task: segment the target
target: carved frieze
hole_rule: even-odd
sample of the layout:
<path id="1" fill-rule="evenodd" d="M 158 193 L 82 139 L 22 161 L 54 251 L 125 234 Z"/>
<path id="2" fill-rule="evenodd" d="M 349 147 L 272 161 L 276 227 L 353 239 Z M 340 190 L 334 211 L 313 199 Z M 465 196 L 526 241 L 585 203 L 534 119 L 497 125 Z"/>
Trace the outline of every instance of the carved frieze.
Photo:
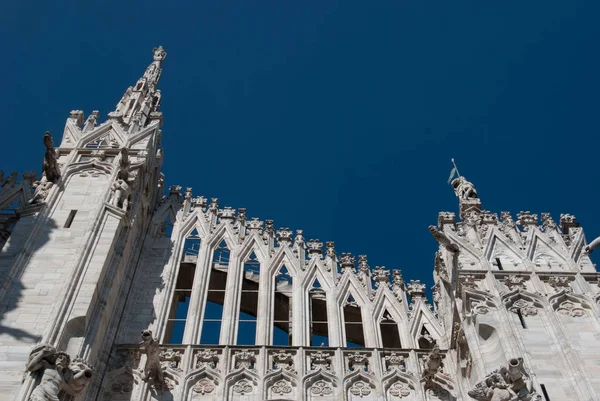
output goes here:
<path id="1" fill-rule="evenodd" d="M 504 284 L 509 288 L 509 291 L 518 290 L 525 290 L 525 283 L 527 280 L 527 278 L 523 276 L 515 275 L 508 275 L 510 276 L 506 276 L 504 280 Z"/>
<path id="2" fill-rule="evenodd" d="M 243 369 L 243 368 L 251 370 L 255 370 L 255 366 L 256 360 L 255 353 L 246 349 L 242 349 L 244 350 L 234 352 L 234 365 L 235 369 Z"/>
<path id="3" fill-rule="evenodd" d="M 391 395 L 398 398 L 408 397 L 411 393 L 410 389 L 408 385 L 399 381 L 397 381 L 390 387 L 389 391 L 390 395 Z"/>
<path id="4" fill-rule="evenodd" d="M 406 362 L 404 356 L 401 355 L 393 351 L 391 354 L 384 357 L 385 367 L 388 372 L 395 370 L 400 371 L 406 371 Z"/>
<path id="5" fill-rule="evenodd" d="M 568 293 L 572 293 L 572 288 L 570 284 L 571 278 L 567 276 L 550 276 L 547 281 L 550 286 L 556 292 L 564 291 Z"/>
<path id="6" fill-rule="evenodd" d="M 196 359 L 195 368 L 202 368 L 207 367 L 218 371 L 219 353 L 216 351 L 208 349 L 197 350 L 195 355 Z"/>
<path id="7" fill-rule="evenodd" d="M 249 380 L 243 379 L 239 381 L 232 387 L 233 392 L 237 394 L 243 395 L 250 394 L 253 392 L 253 386 L 252 384 Z"/>
<path id="8" fill-rule="evenodd" d="M 557 312 L 564 315 L 574 317 L 581 317 L 586 314 L 584 310 L 579 303 L 577 303 L 567 300 L 561 303 L 556 309 Z"/>
<path id="9" fill-rule="evenodd" d="M 192 389 L 194 392 L 203 395 L 212 393 L 215 389 L 216 388 L 215 383 L 211 380 L 207 378 L 203 378 L 195 383 Z"/>
<path id="10" fill-rule="evenodd" d="M 372 391 L 370 384 L 367 382 L 362 380 L 358 380 L 360 381 L 357 381 L 350 387 L 349 392 L 355 396 L 359 397 L 363 397 L 369 395 Z"/>
<path id="11" fill-rule="evenodd" d="M 523 316 L 536 316 L 538 313 L 538 309 L 533 302 L 522 299 L 517 299 L 508 309 L 510 312 L 517 313 L 520 311 Z"/>
<path id="12" fill-rule="evenodd" d="M 286 380 L 280 380 L 276 382 L 271 386 L 271 392 L 278 395 L 283 396 L 292 392 L 292 388 L 291 383 Z"/>
<path id="13" fill-rule="evenodd" d="M 330 371 L 332 370 L 332 358 L 331 354 L 326 352 L 321 351 L 317 351 L 310 354 L 310 369 L 315 370 L 322 369 Z"/>
<path id="14" fill-rule="evenodd" d="M 310 389 L 310 393 L 314 395 L 323 396 L 327 396 L 333 394 L 333 389 L 331 383 L 327 382 L 323 380 L 319 380 L 313 384 Z"/>

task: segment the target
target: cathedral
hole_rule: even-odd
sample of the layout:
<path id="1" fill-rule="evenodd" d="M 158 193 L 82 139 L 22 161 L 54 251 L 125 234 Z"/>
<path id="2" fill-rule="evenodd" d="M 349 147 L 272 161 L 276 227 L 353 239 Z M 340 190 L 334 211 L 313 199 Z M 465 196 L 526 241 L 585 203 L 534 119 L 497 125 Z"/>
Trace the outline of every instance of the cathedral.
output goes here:
<path id="1" fill-rule="evenodd" d="M 425 285 L 417 280 L 404 281 L 401 271 L 368 265 L 367 256 L 336 252 L 335 243 L 306 238 L 301 230 L 275 227 L 273 221 L 249 218 L 244 208 L 225 207 L 177 185 L 166 186 L 163 173 L 161 93 L 158 87 L 166 52 L 160 47 L 153 49 L 153 61 L 105 119 L 95 110 L 86 119 L 82 111 L 70 111 L 61 140 L 47 132 L 40 140 L 45 146 L 42 177 L 30 172 L 0 176 L 0 399 L 11 401 L 173 401 L 352 400 L 371 401 L 480 400 L 583 401 L 600 400 L 600 278 L 589 256 L 600 240 L 587 243 L 583 231 L 573 215 L 494 212 L 485 210 L 473 184 L 459 174 L 451 183 L 457 198 L 457 210 L 440 212 L 430 231 L 439 248 L 432 257 L 434 282 L 432 304 L 425 297 Z"/>

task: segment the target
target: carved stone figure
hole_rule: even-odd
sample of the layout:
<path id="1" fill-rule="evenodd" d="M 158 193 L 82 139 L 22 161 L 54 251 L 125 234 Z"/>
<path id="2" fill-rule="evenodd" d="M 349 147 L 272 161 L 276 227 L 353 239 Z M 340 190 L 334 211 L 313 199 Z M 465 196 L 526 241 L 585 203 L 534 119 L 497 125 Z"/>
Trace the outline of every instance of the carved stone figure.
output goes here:
<path id="1" fill-rule="evenodd" d="M 511 389 L 509 384 L 504 379 L 500 373 L 492 373 L 483 381 L 477 385 L 467 393 L 472 398 L 482 401 L 509 401 L 517 399 L 517 394 Z"/>
<path id="2" fill-rule="evenodd" d="M 32 198 L 27 202 L 31 204 L 35 204 L 43 202 L 47 196 L 50 189 L 53 187 L 54 183 L 47 180 L 45 174 L 44 174 L 40 180 L 33 183 L 34 193 Z"/>
<path id="3" fill-rule="evenodd" d="M 43 370 L 43 374 L 40 383 L 33 391 L 29 399 L 31 401 L 59 401 L 59 393 L 63 392 L 73 396 L 77 396 L 83 393 L 92 378 L 92 370 L 83 360 L 78 358 L 71 362 L 70 356 L 64 352 L 59 352 L 52 346 L 48 344 L 40 344 L 33 349 L 28 360 L 26 367 L 29 372 L 35 372 Z"/>
<path id="4" fill-rule="evenodd" d="M 119 166 L 119 171 L 116 178 L 121 179 L 127 181 L 129 180 L 129 172 L 131 167 L 131 163 L 129 157 L 128 151 L 125 147 L 121 152 L 121 156 Z"/>
<path id="5" fill-rule="evenodd" d="M 435 240 L 443 246 L 449 251 L 454 253 L 459 251 L 459 247 L 448 238 L 444 232 L 440 231 L 435 225 L 430 225 L 429 230 L 433 236 Z"/>
<path id="6" fill-rule="evenodd" d="M 44 135 L 43 141 L 46 148 L 45 156 L 42 168 L 42 170 L 45 175 L 47 180 L 54 183 L 60 178 L 60 172 L 57 159 L 56 151 L 54 147 L 53 140 L 51 134 L 47 131 Z"/>
<path id="7" fill-rule="evenodd" d="M 423 366 L 422 381 L 434 380 L 436 374 L 443 368 L 443 364 L 442 357 L 440 353 L 440 349 L 436 345 L 432 350 L 423 360 Z"/>
<path id="8" fill-rule="evenodd" d="M 467 393 L 472 398 L 481 401 L 502 401 L 523 400 L 527 401 L 534 400 L 535 392 L 532 388 L 529 378 L 523 366 L 523 358 L 519 357 L 510 359 L 507 365 L 493 371 L 483 380 L 475 385 L 473 389 Z"/>
<path id="9" fill-rule="evenodd" d="M 130 188 L 126 181 L 122 179 L 116 179 L 111 185 L 111 189 L 113 193 L 111 204 L 124 210 L 127 211 L 128 207 L 129 199 L 128 201 Z"/>
<path id="10" fill-rule="evenodd" d="M 464 200 L 470 198 L 477 199 L 478 197 L 477 192 L 473 184 L 465 179 L 464 177 L 460 176 L 452 181 L 451 184 L 454 189 L 456 195 L 460 200 Z"/>
<path id="11" fill-rule="evenodd" d="M 146 360 L 143 369 L 143 380 L 148 381 L 151 377 L 156 387 L 161 387 L 164 380 L 163 373 L 160 361 L 160 351 L 159 342 L 152 337 L 152 330 L 142 330 L 142 340 L 140 343 L 140 351 L 142 354 L 146 354 Z"/>

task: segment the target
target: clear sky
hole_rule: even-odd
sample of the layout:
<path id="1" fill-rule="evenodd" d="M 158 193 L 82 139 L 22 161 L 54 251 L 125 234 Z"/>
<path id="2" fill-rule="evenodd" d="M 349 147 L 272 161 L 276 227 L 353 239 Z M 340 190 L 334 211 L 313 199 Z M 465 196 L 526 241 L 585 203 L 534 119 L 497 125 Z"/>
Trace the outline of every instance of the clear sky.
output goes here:
<path id="1" fill-rule="evenodd" d="M 438 211 L 457 211 L 458 203 L 446 182 L 454 156 L 462 174 L 475 184 L 485 208 L 494 212 L 529 210 L 534 213 L 551 212 L 557 222 L 561 212 L 575 214 L 586 230 L 589 242 L 600 233 L 597 210 L 600 181 L 599 152 L 600 32 L 600 2 L 596 0 L 494 1 L 338 1 L 194 1 L 188 2 L 118 1 L 5 2 L 0 27 L 3 39 L 1 117 L 3 148 L 0 170 L 40 170 L 44 151 L 41 135 L 49 129 L 59 143 L 66 117 L 71 109 L 100 110 L 103 121 L 129 85 L 134 84 L 152 58 L 151 49 L 162 44 L 168 52 L 160 85 L 163 94 L 165 167 L 166 183 L 193 187 L 194 195 L 220 198 L 220 206 L 247 207 L 249 216 L 275 220 L 275 226 L 303 229 L 306 239 L 335 240 L 338 253 L 368 254 L 370 264 L 402 269 L 406 280 L 419 278 L 431 285 L 435 243 L 426 227 L 436 223 Z"/>

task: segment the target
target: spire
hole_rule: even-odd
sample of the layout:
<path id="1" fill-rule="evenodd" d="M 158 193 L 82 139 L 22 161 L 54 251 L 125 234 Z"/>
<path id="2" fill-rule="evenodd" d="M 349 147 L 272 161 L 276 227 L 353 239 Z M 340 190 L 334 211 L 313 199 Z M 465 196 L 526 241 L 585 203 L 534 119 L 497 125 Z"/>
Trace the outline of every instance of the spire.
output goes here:
<path id="1" fill-rule="evenodd" d="M 149 65 L 141 78 L 139 79 L 134 87 L 129 87 L 117 105 L 115 111 L 108 114 L 111 119 L 115 119 L 129 127 L 129 132 L 132 133 L 147 125 L 151 120 L 159 120 L 162 124 L 162 113 L 158 112 L 161 101 L 161 92 L 156 88 L 162 72 L 162 62 L 166 56 L 166 52 L 162 46 L 153 49 L 153 62 Z"/>

